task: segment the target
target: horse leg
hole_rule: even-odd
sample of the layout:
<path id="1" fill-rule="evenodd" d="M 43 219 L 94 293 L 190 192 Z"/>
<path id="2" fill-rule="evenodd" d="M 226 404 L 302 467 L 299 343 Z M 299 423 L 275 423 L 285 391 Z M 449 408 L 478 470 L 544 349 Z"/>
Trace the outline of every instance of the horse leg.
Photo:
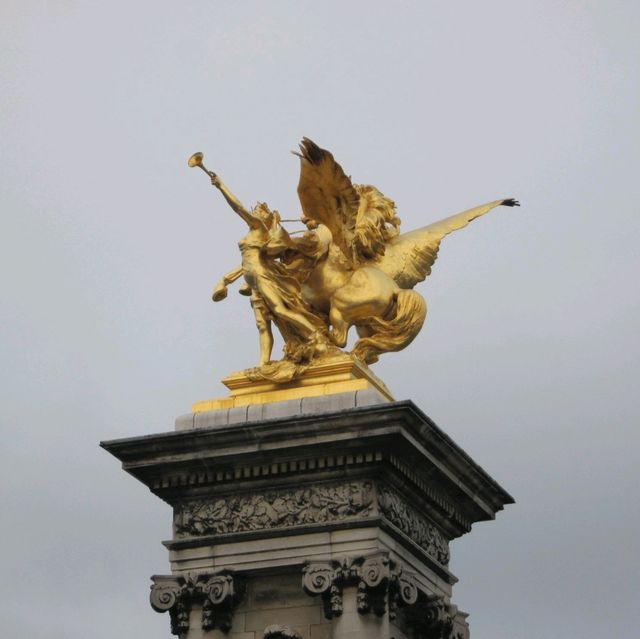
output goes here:
<path id="1" fill-rule="evenodd" d="M 336 346 L 342 348 L 346 346 L 348 335 L 349 325 L 342 313 L 335 305 L 332 305 L 329 316 L 331 326 L 330 333 L 330 337 Z"/>

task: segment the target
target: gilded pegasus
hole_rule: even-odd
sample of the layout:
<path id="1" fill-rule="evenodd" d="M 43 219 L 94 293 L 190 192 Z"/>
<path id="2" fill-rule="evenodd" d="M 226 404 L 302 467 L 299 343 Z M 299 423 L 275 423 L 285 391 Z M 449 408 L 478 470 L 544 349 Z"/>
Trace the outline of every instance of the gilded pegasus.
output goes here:
<path id="1" fill-rule="evenodd" d="M 360 338 L 355 345 L 351 355 L 368 364 L 374 363 L 381 353 L 400 350 L 409 345 L 419 332 L 426 318 L 427 306 L 423 296 L 411 289 L 430 274 L 443 238 L 498 206 L 519 206 L 518 202 L 512 198 L 497 200 L 457 214 L 413 231 L 401 234 L 395 203 L 373 186 L 354 184 L 329 152 L 319 147 L 307 137 L 300 143 L 301 170 L 298 191 L 306 224 L 317 232 L 326 247 L 323 258 L 318 261 L 302 285 L 303 297 L 312 308 L 328 317 L 330 337 L 335 345 L 342 348 L 346 345 L 349 329 L 354 325 Z"/>

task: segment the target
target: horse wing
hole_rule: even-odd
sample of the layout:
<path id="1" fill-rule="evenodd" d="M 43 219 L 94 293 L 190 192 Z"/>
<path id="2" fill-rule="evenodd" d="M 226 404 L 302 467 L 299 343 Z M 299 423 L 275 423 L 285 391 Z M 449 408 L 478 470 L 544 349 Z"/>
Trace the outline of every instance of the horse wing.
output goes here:
<path id="1" fill-rule="evenodd" d="M 441 241 L 448 234 L 466 226 L 472 221 L 500 205 L 513 206 L 519 205 L 514 199 L 495 201 L 457 214 L 416 230 L 402 234 L 394 238 L 387 244 L 384 256 L 371 265 L 379 268 L 395 280 L 400 288 L 409 289 L 425 279 L 431 272 L 431 268 L 436 260 Z"/>
<path id="2" fill-rule="evenodd" d="M 298 155 L 301 161 L 300 179 L 297 190 L 305 217 L 324 225 L 331 231 L 334 243 L 338 245 L 346 257 L 352 258 L 350 248 L 355 227 L 359 203 L 359 196 L 351 181 L 329 151 L 320 148 L 308 138 L 303 138 Z"/>

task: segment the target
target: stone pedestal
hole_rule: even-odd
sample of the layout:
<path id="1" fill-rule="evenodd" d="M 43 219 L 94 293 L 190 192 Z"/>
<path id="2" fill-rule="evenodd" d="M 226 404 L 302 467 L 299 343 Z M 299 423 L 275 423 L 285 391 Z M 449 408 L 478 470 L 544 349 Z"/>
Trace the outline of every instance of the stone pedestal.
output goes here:
<path id="1" fill-rule="evenodd" d="M 172 574 L 152 576 L 151 604 L 156 611 L 169 613 L 172 633 L 184 639 L 294 639 L 468 638 L 467 617 L 450 602 L 456 578 L 449 570 L 449 541 L 470 531 L 472 523 L 490 519 L 513 499 L 410 401 L 392 402 L 373 390 L 369 390 L 190 414 L 177 419 L 175 432 L 105 442 L 101 445 L 121 460 L 125 469 L 173 508 L 173 538 L 167 541 Z"/>

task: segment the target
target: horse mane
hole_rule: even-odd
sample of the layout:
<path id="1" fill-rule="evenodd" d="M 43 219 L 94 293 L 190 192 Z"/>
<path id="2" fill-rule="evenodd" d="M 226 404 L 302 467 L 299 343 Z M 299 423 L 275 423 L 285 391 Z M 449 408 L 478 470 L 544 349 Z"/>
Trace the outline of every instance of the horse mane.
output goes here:
<path id="1" fill-rule="evenodd" d="M 386 244 L 399 233 L 401 221 L 396 215 L 396 207 L 395 202 L 381 193 L 376 187 L 369 185 L 353 185 L 359 196 L 359 204 L 354 233 L 353 244 L 358 257 L 363 261 L 375 259 L 384 255 Z"/>

